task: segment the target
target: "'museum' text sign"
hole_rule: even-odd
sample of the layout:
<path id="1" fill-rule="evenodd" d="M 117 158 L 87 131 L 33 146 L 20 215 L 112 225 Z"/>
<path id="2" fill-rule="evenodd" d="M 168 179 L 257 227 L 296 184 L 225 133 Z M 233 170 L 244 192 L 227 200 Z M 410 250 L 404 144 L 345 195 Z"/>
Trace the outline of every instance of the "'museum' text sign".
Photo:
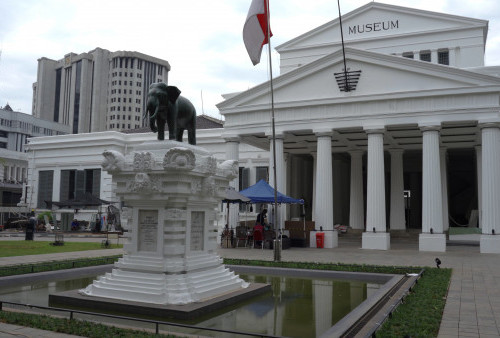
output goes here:
<path id="1" fill-rule="evenodd" d="M 349 27 L 349 35 L 354 34 L 368 33 L 369 32 L 385 31 L 399 28 L 399 20 L 391 21 L 393 20 L 389 20 L 387 21 L 376 22 L 370 23 L 361 24 L 350 26 Z"/>

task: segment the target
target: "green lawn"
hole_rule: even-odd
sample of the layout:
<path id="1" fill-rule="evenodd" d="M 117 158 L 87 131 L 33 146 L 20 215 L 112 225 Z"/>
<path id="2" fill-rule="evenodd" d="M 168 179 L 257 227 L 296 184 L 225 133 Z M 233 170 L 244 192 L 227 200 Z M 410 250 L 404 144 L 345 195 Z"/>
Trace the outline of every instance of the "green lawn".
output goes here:
<path id="1" fill-rule="evenodd" d="M 449 235 L 456 235 L 475 234 L 480 234 L 482 233 L 482 229 L 481 228 L 457 227 L 450 227 L 449 230 Z"/>
<path id="2" fill-rule="evenodd" d="M 68 252 L 80 251 L 95 250 L 102 249 L 100 242 L 64 242 L 64 245 L 51 245 L 52 242 L 46 241 L 27 241 L 22 240 L 18 241 L 0 241 L 0 257 L 5 257 L 20 256 Z M 112 243 L 109 248 L 120 248 L 124 246 L 120 244 Z"/>

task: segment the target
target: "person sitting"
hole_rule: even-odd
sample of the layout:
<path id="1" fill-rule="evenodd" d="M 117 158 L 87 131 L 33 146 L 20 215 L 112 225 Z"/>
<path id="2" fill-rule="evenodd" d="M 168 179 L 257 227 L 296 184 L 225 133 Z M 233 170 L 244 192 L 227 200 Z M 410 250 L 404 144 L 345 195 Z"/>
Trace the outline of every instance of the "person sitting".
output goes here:
<path id="1" fill-rule="evenodd" d="M 71 224 L 71 230 L 74 231 L 78 230 L 79 228 L 79 224 L 77 220 L 78 219 L 74 219 Z"/>

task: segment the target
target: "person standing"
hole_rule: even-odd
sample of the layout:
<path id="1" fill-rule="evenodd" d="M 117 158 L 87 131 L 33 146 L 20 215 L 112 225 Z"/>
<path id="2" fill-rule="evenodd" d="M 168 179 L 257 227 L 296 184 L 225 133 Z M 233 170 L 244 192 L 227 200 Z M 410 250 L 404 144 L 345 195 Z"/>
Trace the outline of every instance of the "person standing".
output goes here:
<path id="1" fill-rule="evenodd" d="M 267 209 L 263 209 L 257 216 L 256 220 L 256 224 L 259 224 L 263 226 L 266 226 L 267 222 L 266 223 L 267 213 Z"/>

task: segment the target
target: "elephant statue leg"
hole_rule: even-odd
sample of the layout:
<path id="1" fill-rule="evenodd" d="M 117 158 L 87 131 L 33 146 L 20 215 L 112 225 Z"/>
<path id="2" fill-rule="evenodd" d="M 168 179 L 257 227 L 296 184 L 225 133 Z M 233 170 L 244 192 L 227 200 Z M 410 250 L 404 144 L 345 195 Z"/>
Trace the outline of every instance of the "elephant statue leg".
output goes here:
<path id="1" fill-rule="evenodd" d="M 159 140 L 164 140 L 165 136 L 164 137 L 165 125 L 165 121 L 161 119 L 158 119 L 157 121 L 158 139 Z"/>
<path id="2" fill-rule="evenodd" d="M 177 129 L 176 125 L 177 123 L 176 118 L 176 114 L 171 113 L 177 110 L 176 104 L 169 104 L 169 107 L 168 112 L 166 115 L 167 125 L 168 123 L 169 140 L 176 140 Z"/>
<path id="3" fill-rule="evenodd" d="M 178 127 L 177 126 L 176 140 L 180 142 L 182 142 L 183 138 L 184 128 Z"/>
<path id="4" fill-rule="evenodd" d="M 193 119 L 193 121 L 188 129 L 188 143 L 194 145 L 196 145 L 196 132 L 195 119 Z"/>

